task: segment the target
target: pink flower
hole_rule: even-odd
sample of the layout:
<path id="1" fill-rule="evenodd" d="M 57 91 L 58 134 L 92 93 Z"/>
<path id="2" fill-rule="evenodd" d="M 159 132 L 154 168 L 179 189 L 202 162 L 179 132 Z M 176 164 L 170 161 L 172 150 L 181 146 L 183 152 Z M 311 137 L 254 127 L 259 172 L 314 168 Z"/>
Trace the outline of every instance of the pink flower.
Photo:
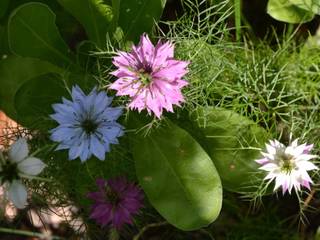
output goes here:
<path id="1" fill-rule="evenodd" d="M 127 223 L 132 225 L 132 215 L 137 214 L 139 210 L 143 205 L 142 200 L 143 200 L 143 196 L 140 188 L 133 184 L 128 182 L 125 178 L 118 178 L 114 179 L 110 179 L 107 181 L 103 179 L 97 179 L 96 183 L 98 187 L 98 192 L 90 192 L 87 196 L 91 199 L 95 201 L 92 207 L 90 218 L 95 219 L 97 223 L 103 226 L 110 224 L 117 229 L 120 229 L 123 224 Z"/>
<path id="2" fill-rule="evenodd" d="M 291 193 L 293 187 L 297 191 L 301 189 L 301 185 L 309 189 L 310 189 L 310 183 L 314 183 L 307 172 L 308 171 L 318 169 L 310 160 L 318 157 L 317 155 L 313 155 L 309 154 L 313 147 L 313 144 L 309 145 L 305 144 L 298 145 L 298 139 L 296 139 L 288 146 L 283 145 L 283 144 L 276 140 L 270 140 L 268 145 L 266 143 L 266 152 L 261 152 L 263 158 L 255 161 L 262 165 L 259 169 L 269 172 L 265 178 L 265 180 L 271 181 L 275 180 L 275 184 L 274 191 L 278 189 L 281 185 L 283 194 L 287 191 Z"/>
<path id="3" fill-rule="evenodd" d="M 151 42 L 148 36 L 144 34 L 141 37 L 140 42 L 137 46 L 133 46 L 130 53 L 119 51 L 113 59 L 113 63 L 118 69 L 111 73 L 118 78 L 109 88 L 117 90 L 117 96 L 129 95 L 131 99 L 129 106 L 130 109 L 136 109 L 140 112 L 141 110 L 146 109 L 150 115 L 152 111 L 159 119 L 164 109 L 173 113 L 173 105 L 180 105 L 184 100 L 183 96 L 180 89 L 189 83 L 181 78 L 188 72 L 187 67 L 189 62 L 177 60 L 173 59 L 174 53 L 174 47 L 172 43 L 168 42 L 163 43 L 159 41 L 155 47 Z"/>

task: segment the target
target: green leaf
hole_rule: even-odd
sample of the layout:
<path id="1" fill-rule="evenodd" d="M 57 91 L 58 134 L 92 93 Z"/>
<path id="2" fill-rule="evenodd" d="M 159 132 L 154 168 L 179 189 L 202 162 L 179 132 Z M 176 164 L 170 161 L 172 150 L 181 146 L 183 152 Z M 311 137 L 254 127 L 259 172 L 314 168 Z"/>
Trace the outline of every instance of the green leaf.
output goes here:
<path id="1" fill-rule="evenodd" d="M 151 0 L 153 1 L 145 0 L 121 0 L 120 4 L 119 25 L 123 30 L 125 34 L 125 40 L 137 41 L 142 33 L 146 32 L 146 33 L 150 32 L 155 22 L 156 22 L 160 19 L 161 15 L 166 2 L 165 0 Z"/>
<path id="2" fill-rule="evenodd" d="M 10 1 L 11 0 L 1 0 L 0 3 L 0 18 L 4 17 L 5 14 L 8 8 Z"/>
<path id="3" fill-rule="evenodd" d="M 291 3 L 298 7 L 310 12 L 313 12 L 315 14 L 320 14 L 320 4 L 319 0 L 289 0 Z"/>
<path id="4" fill-rule="evenodd" d="M 201 142 L 214 163 L 217 169 L 221 179 L 223 187 L 230 191 L 241 192 L 253 191 L 265 176 L 264 172 L 258 170 L 259 166 L 254 160 L 261 158 L 261 156 L 259 148 L 263 149 L 268 138 L 268 135 L 265 130 L 252 121 L 238 114 L 228 110 L 210 107 L 201 107 L 194 112 L 191 117 L 195 124 L 194 128 L 196 132 L 201 134 L 201 137 L 197 136 Z"/>
<path id="5" fill-rule="evenodd" d="M 48 125 L 49 115 L 53 112 L 52 108 L 52 104 L 56 103 L 61 101 L 62 96 L 68 96 L 68 92 L 60 75 L 50 73 L 37 76 L 27 81 L 20 87 L 15 96 L 15 100 L 14 102 L 20 121 L 24 126 L 39 129 L 45 129 L 51 126 Z"/>
<path id="6" fill-rule="evenodd" d="M 17 8 L 10 17 L 8 25 L 8 31 L 9 45 L 11 50 L 18 55 L 25 57 L 32 57 L 47 61 L 62 67 L 68 67 L 73 64 L 72 60 L 73 56 L 68 47 L 61 37 L 59 32 L 55 24 L 55 14 L 51 11 L 47 5 L 40 3 L 27 3 Z"/>
<path id="7" fill-rule="evenodd" d="M 0 60 L 0 108 L 5 111 L 7 115 L 16 120 L 18 120 L 16 111 L 14 107 L 14 98 L 16 93 L 23 83 L 34 77 L 45 73 L 52 72 L 57 72 L 61 71 L 60 69 L 50 63 L 39 60 L 38 59 L 24 58 L 16 56 L 8 56 L 7 58 Z"/>
<path id="8" fill-rule="evenodd" d="M 219 176 L 210 158 L 198 143 L 184 130 L 169 122 L 167 127 L 156 130 L 146 137 L 136 137 L 133 147 L 133 154 L 136 164 L 136 170 L 139 181 L 151 203 L 166 220 L 178 228 L 184 230 L 191 230 L 200 228 L 206 226 L 215 220 L 220 213 L 222 201 L 222 189 Z"/>
<path id="9" fill-rule="evenodd" d="M 112 8 L 108 5 L 103 2 L 103 0 L 58 0 L 58 2 L 76 18 L 84 27 L 87 33 L 89 38 L 96 43 L 98 47 L 104 48 L 106 45 L 106 38 L 107 34 L 111 29 L 111 22 L 113 17 Z"/>
<path id="10" fill-rule="evenodd" d="M 290 23 L 300 23 L 307 22 L 313 19 L 314 15 L 314 13 L 313 12 L 300 7 L 297 5 L 288 0 L 281 1 L 277 0 L 269 0 L 268 2 L 267 11 L 269 15 L 278 20 Z"/>

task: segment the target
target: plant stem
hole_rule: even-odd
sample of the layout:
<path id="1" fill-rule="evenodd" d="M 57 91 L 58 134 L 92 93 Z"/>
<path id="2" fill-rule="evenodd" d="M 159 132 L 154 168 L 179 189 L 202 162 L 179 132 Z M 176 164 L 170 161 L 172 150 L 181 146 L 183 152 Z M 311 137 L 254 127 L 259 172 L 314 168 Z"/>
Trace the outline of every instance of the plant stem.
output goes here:
<path id="1" fill-rule="evenodd" d="M 235 21 L 236 35 L 236 40 L 239 41 L 240 41 L 241 35 L 241 0 L 234 0 Z"/>
<path id="2" fill-rule="evenodd" d="M 118 231 L 114 228 L 111 228 L 110 231 L 109 240 L 119 240 L 119 235 Z"/>
<path id="3" fill-rule="evenodd" d="M 135 236 L 134 236 L 133 240 L 139 240 L 140 238 L 144 233 L 145 232 L 150 228 L 163 226 L 169 224 L 166 222 L 162 222 L 158 223 L 155 223 L 149 224 L 142 228 L 139 233 Z"/>
<path id="4" fill-rule="evenodd" d="M 41 233 L 28 231 L 22 230 L 12 229 L 8 228 L 4 228 L 0 227 L 0 232 L 12 234 L 28 236 L 33 237 L 37 237 L 41 239 L 59 240 L 63 239 L 62 238 Z"/>

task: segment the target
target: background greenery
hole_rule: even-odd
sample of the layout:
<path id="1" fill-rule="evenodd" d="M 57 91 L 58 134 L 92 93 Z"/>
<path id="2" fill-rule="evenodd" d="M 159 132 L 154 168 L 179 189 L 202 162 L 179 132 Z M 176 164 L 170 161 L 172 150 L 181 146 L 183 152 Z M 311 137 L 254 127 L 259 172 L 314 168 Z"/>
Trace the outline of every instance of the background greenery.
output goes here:
<path id="1" fill-rule="evenodd" d="M 134 181 L 140 180 L 149 200 L 141 215 L 136 219 L 135 226 L 127 226 L 121 233 L 121 239 L 238 239 L 318 239 L 316 234 L 319 224 L 319 195 L 317 183 L 312 191 L 312 200 L 305 191 L 299 196 L 264 195 L 255 187 L 262 176 L 254 172 L 257 167 L 253 161 L 257 156 L 257 150 L 245 147 L 261 147 L 268 138 L 276 138 L 285 143 L 289 142 L 291 133 L 302 141 L 315 144 L 315 154 L 319 154 L 320 145 L 319 134 L 319 71 L 320 63 L 316 38 L 312 39 L 319 22 L 316 13 L 299 5 L 300 18 L 295 18 L 296 24 L 275 21 L 271 16 L 284 20 L 275 13 L 269 15 L 275 1 L 241 1 L 238 15 L 234 14 L 234 2 L 224 1 L 168 1 L 164 9 L 165 1 L 120 1 L 93 1 L 28 1 L 1 1 L 0 14 L 0 52 L 2 56 L 0 63 L 0 107 L 11 117 L 28 128 L 32 135 L 32 149 L 43 148 L 39 155 L 48 165 L 44 175 L 49 181 L 45 183 L 35 181 L 29 184 L 34 192 L 30 206 L 9 223 L 6 219 L 1 220 L 1 227 L 39 231 L 27 220 L 27 210 L 33 209 L 38 213 L 52 207 L 51 199 L 59 200 L 54 204 L 62 207 L 71 203 L 79 207 L 73 218 L 82 217 L 88 229 L 88 235 L 93 239 L 102 239 L 109 234 L 107 229 L 100 230 L 87 216 L 90 202 L 84 197 L 88 189 L 94 189 L 94 179 L 100 176 L 109 177 L 122 174 Z M 174 114 L 168 114 L 162 122 L 147 118 L 143 130 L 154 142 L 146 138 L 138 140 L 134 134 L 124 137 L 108 156 L 108 163 L 90 160 L 84 164 L 74 161 L 68 161 L 65 153 L 55 152 L 49 143 L 47 130 L 55 126 L 46 116 L 51 113 L 51 104 L 60 101 L 61 96 L 68 96 L 67 88 L 76 82 L 88 91 L 97 81 L 102 88 L 113 80 L 107 73 L 111 70 L 110 58 L 116 49 L 127 49 L 144 32 L 149 32 L 155 40 L 159 38 L 173 40 L 176 46 L 176 58 L 190 60 L 190 72 L 186 78 L 191 84 L 183 91 L 188 102 Z M 172 215 L 189 213 L 190 217 L 174 225 L 181 229 L 192 230 L 198 227 L 189 227 L 188 222 L 197 212 L 190 206 L 183 206 L 175 211 L 168 211 L 168 206 L 162 209 L 153 199 L 155 188 L 166 187 L 144 185 L 141 180 L 146 172 L 151 170 L 145 166 L 156 161 L 158 171 L 166 169 L 166 158 L 160 159 L 157 153 L 142 150 L 151 149 L 150 144 L 162 147 L 167 151 L 174 142 L 188 141 L 208 168 L 219 173 L 223 188 L 222 212 L 218 215 L 221 199 L 212 199 L 216 204 L 207 220 L 199 225 L 204 226 L 216 219 L 212 224 L 199 230 L 185 232 L 174 227 L 164 221 L 164 216 L 169 222 Z M 217 186 L 213 193 L 195 195 L 201 202 L 200 208 L 212 207 L 207 201 L 217 192 L 221 193 L 220 180 L 214 179 L 211 183 Z M 77 238 L 77 233 L 66 224 L 64 228 L 52 229 L 55 234 L 67 239 Z M 180 189 L 167 188 L 164 197 Z M 162 20 L 156 24 L 149 18 L 159 19 L 163 9 Z M 18 239 L 16 235 L 2 235 L 7 239 Z M 307 15 L 311 21 L 311 14 L 313 21 L 301 25 Z M 221 139 L 209 138 L 215 134 L 226 137 Z M 121 120 L 125 124 L 131 118 L 130 114 Z M 168 130 L 168 126 L 175 135 L 166 134 L 163 129 Z M 180 202 L 182 193 L 174 200 Z M 117 103 L 124 103 L 126 99 L 119 99 Z M 169 136 L 172 142 L 164 142 Z M 177 166 L 176 171 L 185 171 Z M 169 185 L 162 181 L 157 182 L 163 185 Z M 314 176 L 316 183 L 319 176 Z M 228 151 L 220 147 L 232 149 Z M 208 159 L 209 155 L 214 165 Z"/>

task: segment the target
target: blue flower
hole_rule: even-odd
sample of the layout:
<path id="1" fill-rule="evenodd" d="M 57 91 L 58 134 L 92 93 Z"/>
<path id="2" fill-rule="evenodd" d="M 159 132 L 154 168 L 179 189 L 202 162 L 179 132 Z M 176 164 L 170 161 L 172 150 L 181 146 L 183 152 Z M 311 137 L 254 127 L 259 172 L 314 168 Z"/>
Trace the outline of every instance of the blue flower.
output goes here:
<path id="1" fill-rule="evenodd" d="M 104 161 L 106 152 L 110 152 L 110 144 L 118 144 L 117 138 L 123 135 L 123 126 L 116 122 L 118 118 L 122 113 L 122 107 L 109 107 L 112 101 L 112 97 L 108 97 L 105 92 L 97 92 L 96 87 L 86 96 L 81 89 L 77 86 L 72 87 L 72 101 L 63 98 L 63 103 L 53 104 L 52 106 L 55 111 L 55 113 L 49 116 L 60 124 L 60 125 L 50 131 L 52 140 L 60 143 L 56 150 L 69 149 L 69 159 L 72 160 L 80 157 L 82 162 L 88 159 L 93 155 L 99 159 Z"/>

